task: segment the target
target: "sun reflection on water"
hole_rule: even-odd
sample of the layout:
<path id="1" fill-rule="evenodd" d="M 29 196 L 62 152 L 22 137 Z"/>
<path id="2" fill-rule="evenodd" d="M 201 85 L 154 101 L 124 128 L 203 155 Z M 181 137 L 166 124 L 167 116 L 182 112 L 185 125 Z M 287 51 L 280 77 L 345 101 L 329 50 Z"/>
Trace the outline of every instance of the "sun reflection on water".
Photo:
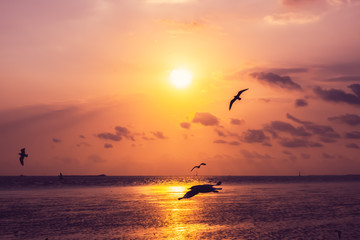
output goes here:
<path id="1" fill-rule="evenodd" d="M 145 186 L 138 190 L 146 197 L 146 201 L 152 204 L 160 219 L 161 227 L 154 228 L 150 228 L 144 231 L 138 232 L 139 236 L 144 236 L 144 234 L 154 239 L 176 239 L 180 240 L 187 239 L 201 239 L 201 234 L 205 232 L 209 233 L 218 230 L 219 226 L 215 225 L 209 225 L 204 218 L 203 212 L 206 207 L 206 197 L 201 195 L 190 199 L 178 200 L 178 198 L 183 196 L 192 185 L 203 184 L 198 182 L 190 183 L 175 183 L 162 185 Z"/>

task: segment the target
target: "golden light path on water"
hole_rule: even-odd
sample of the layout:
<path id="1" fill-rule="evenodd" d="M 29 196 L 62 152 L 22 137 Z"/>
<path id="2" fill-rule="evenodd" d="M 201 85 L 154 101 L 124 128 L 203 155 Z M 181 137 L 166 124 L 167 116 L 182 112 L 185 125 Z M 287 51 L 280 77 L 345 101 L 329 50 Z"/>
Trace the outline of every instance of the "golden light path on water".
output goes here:
<path id="1" fill-rule="evenodd" d="M 138 237 L 148 237 L 154 239 L 175 239 L 179 240 L 186 239 L 201 239 L 200 234 L 207 232 L 215 232 L 224 227 L 219 225 L 204 223 L 204 216 L 203 209 L 206 208 L 207 197 L 216 193 L 199 194 L 190 199 L 177 200 L 178 198 L 183 196 L 191 186 L 204 183 L 195 182 L 186 184 L 177 182 L 170 183 L 172 184 L 149 186 L 139 187 L 138 190 L 142 193 L 149 203 L 153 205 L 155 212 L 158 212 L 163 222 L 162 226 L 150 229 L 140 230 L 137 234 Z"/>

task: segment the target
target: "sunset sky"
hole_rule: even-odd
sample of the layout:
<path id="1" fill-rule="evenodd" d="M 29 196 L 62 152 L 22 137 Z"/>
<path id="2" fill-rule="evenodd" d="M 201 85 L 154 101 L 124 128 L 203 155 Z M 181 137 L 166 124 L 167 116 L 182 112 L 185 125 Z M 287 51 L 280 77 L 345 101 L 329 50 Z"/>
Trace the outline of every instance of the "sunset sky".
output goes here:
<path id="1" fill-rule="evenodd" d="M 188 175 L 192 166 L 207 162 L 197 173 L 201 175 L 297 175 L 300 170 L 303 175 L 316 174 L 360 174 L 360 0 L 99 0 L 68 0 L 56 1 L 38 0 L 22 1 L 2 0 L 0 4 L 0 175 L 55 175 L 60 174 L 155 175 Z M 186 69 L 192 76 L 191 83 L 181 88 L 171 83 L 170 77 L 174 69 Z M 229 102 L 238 91 L 249 88 L 233 106 L 229 112 Z M 20 165 L 18 153 L 24 146 L 29 154 L 24 166 Z"/>

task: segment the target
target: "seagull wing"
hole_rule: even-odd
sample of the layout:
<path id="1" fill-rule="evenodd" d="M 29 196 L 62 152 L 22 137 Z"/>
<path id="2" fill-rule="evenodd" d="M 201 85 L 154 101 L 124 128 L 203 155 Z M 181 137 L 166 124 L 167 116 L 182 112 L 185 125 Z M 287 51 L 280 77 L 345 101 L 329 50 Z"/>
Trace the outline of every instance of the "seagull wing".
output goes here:
<path id="1" fill-rule="evenodd" d="M 194 166 L 191 170 L 192 171 L 196 168 L 198 168 L 198 166 Z"/>
<path id="2" fill-rule="evenodd" d="M 198 194 L 200 192 L 197 191 L 191 190 L 189 191 L 181 198 L 179 200 L 183 198 L 190 198 Z"/>
<path id="3" fill-rule="evenodd" d="M 24 158 L 23 156 L 20 156 L 19 159 L 22 166 L 24 165 L 24 160 L 23 162 Z"/>
<path id="4" fill-rule="evenodd" d="M 248 89 L 244 89 L 238 92 L 237 97 L 238 97 L 245 91 L 249 89 L 247 88 Z"/>
<path id="5" fill-rule="evenodd" d="M 199 165 L 206 165 L 206 163 L 202 163 Z"/>
<path id="6" fill-rule="evenodd" d="M 22 154 L 25 154 L 25 148 L 22 148 L 21 151 Z"/>
<path id="7" fill-rule="evenodd" d="M 230 110 L 233 104 L 236 100 L 236 98 L 235 98 L 230 101 L 229 110 Z"/>

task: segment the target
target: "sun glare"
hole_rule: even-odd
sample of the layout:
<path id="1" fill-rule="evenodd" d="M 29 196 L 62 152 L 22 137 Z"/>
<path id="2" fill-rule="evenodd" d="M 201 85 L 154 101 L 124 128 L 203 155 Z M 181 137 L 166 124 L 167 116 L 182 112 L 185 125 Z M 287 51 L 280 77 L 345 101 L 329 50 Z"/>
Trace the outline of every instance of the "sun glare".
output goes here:
<path id="1" fill-rule="evenodd" d="M 190 85 L 191 84 L 192 76 L 191 72 L 187 69 L 183 68 L 179 68 L 171 71 L 170 76 L 170 82 L 177 88 L 184 88 Z"/>

